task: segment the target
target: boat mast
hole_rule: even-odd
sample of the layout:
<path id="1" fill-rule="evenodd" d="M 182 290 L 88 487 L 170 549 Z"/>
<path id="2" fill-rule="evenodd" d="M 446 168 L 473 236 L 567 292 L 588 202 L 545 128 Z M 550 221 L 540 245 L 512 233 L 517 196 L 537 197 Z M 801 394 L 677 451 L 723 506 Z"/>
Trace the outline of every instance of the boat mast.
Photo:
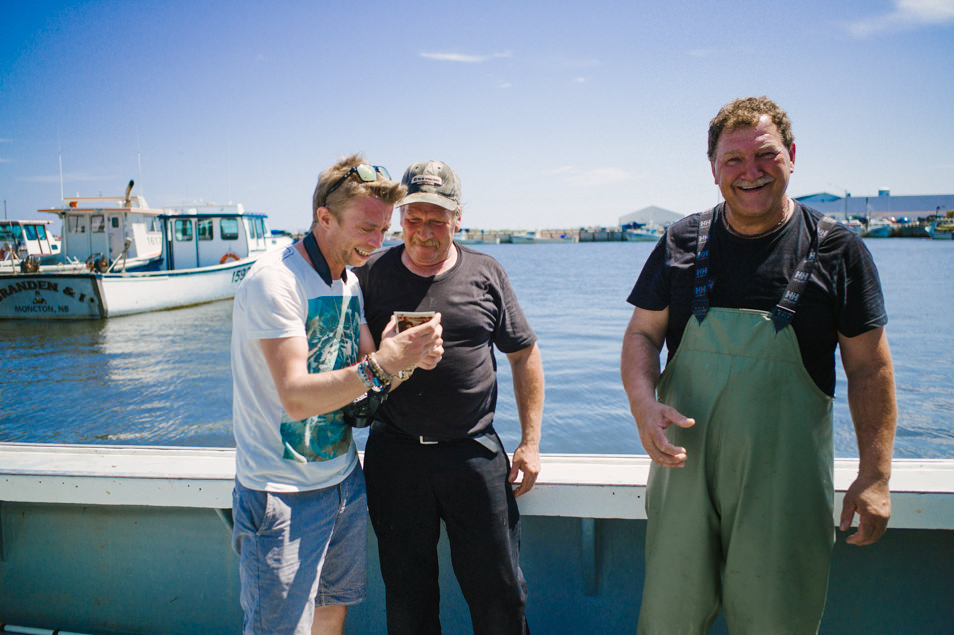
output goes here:
<path id="1" fill-rule="evenodd" d="M 138 126 L 136 127 L 137 147 L 137 153 L 138 175 L 138 180 L 140 184 L 140 195 L 144 197 L 144 189 L 142 186 L 142 176 L 141 153 L 141 148 L 139 130 Z"/>
<path id="2" fill-rule="evenodd" d="M 58 140 L 58 152 L 59 172 L 60 194 L 60 201 L 62 202 L 64 198 L 63 178 L 62 161 L 62 150 L 59 129 L 57 134 Z"/>

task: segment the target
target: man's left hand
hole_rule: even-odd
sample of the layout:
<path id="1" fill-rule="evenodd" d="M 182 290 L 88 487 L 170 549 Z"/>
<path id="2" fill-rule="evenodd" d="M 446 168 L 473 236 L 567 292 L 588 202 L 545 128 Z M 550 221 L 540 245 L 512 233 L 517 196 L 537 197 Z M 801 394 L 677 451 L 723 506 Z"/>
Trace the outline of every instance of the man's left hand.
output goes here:
<path id="1" fill-rule="evenodd" d="M 852 483 L 845 495 L 839 528 L 842 531 L 849 531 L 855 512 L 859 517 L 858 530 L 846 539 L 847 543 L 859 546 L 874 544 L 885 533 L 891 512 L 890 493 L 887 479 L 871 479 L 860 476 Z"/>
<path id="2" fill-rule="evenodd" d="M 510 483 L 514 483 L 519 473 L 522 472 L 523 476 L 522 480 L 514 491 L 515 498 L 530 491 L 534 485 L 541 468 L 538 447 L 522 444 L 516 448 L 513 456 L 512 467 L 508 479 Z"/>

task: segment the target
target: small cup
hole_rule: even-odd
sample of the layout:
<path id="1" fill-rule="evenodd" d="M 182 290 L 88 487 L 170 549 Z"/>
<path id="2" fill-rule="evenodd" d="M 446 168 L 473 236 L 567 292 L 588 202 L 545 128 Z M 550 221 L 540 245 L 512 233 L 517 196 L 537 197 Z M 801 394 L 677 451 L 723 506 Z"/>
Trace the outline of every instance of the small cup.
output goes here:
<path id="1" fill-rule="evenodd" d="M 397 322 L 397 332 L 399 332 L 425 323 L 434 317 L 435 311 L 420 311 L 416 312 L 406 311 L 395 311 L 394 316 Z"/>

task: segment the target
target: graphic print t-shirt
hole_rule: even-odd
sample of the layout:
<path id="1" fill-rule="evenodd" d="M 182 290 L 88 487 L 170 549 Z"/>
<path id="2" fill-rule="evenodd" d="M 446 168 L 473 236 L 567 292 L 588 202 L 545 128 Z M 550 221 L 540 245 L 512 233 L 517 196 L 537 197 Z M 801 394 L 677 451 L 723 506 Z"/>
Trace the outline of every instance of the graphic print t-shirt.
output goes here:
<path id="1" fill-rule="evenodd" d="M 281 492 L 305 491 L 334 485 L 342 481 L 358 463 L 350 427 L 344 423 L 340 410 L 299 421 L 291 419 L 283 409 L 260 346 L 261 339 L 301 336 L 308 340 L 308 372 L 324 372 L 349 366 L 358 361 L 360 327 L 364 321 L 362 300 L 355 275 L 349 273 L 328 285 L 293 247 L 263 256 L 249 272 L 236 294 L 233 311 L 232 354 L 234 432 L 237 446 L 236 466 L 239 482 L 252 489 Z"/>

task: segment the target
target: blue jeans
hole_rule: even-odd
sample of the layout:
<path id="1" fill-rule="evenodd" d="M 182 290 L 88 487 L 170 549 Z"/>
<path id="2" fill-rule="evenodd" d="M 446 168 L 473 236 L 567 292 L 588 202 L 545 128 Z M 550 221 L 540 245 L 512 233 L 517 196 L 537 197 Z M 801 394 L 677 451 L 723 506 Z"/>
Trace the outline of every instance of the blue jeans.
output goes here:
<path id="1" fill-rule="evenodd" d="M 365 462 L 370 517 L 378 539 L 380 564 L 385 584 L 388 631 L 390 635 L 426 635 L 440 633 L 437 544 L 442 520 L 446 528 L 455 574 L 469 607 L 475 635 L 525 634 L 526 584 L 518 562 L 520 538 L 519 513 L 508 478 L 510 461 L 495 433 L 490 433 L 480 441 L 465 439 L 426 445 L 386 430 L 377 422 L 366 443 Z"/>
<path id="2" fill-rule="evenodd" d="M 310 633 L 315 606 L 355 604 L 365 599 L 367 574 L 367 520 L 365 487 L 362 470 L 358 467 L 338 486 L 296 493 L 274 493 L 248 489 L 236 480 L 233 495 L 233 547 L 240 557 L 241 602 L 245 615 L 244 634 Z"/>

